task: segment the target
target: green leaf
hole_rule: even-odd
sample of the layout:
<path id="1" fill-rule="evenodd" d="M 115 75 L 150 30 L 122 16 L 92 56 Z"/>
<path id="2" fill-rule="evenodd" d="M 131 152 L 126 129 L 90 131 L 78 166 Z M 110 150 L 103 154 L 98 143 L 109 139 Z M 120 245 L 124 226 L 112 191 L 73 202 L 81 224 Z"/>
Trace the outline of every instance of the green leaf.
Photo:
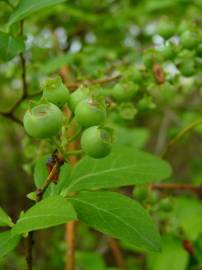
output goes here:
<path id="1" fill-rule="evenodd" d="M 0 257 L 2 257 L 4 256 L 15 248 L 20 240 L 20 236 L 18 235 L 12 235 L 11 231 L 8 231 L 0 233 Z"/>
<path id="2" fill-rule="evenodd" d="M 143 152 L 138 150 L 134 150 L 126 147 L 121 147 L 113 151 L 110 155 L 105 158 L 98 160 L 88 157 L 81 160 L 73 170 L 68 188 L 61 193 L 64 195 L 71 191 L 78 191 L 88 189 L 108 188 L 149 183 L 169 177 L 171 173 L 171 169 L 169 165 L 165 162 L 154 156 Z"/>
<path id="3" fill-rule="evenodd" d="M 0 207 L 0 226 L 12 226 L 13 224 L 11 220 L 11 219 L 4 210 Z"/>
<path id="4" fill-rule="evenodd" d="M 13 25 L 12 24 L 24 19 L 33 14 L 40 11 L 42 9 L 46 8 L 65 2 L 66 0 L 26 0 L 21 0 L 16 8 L 13 12 L 9 20 L 9 25 Z"/>
<path id="5" fill-rule="evenodd" d="M 183 248 L 181 241 L 169 235 L 165 235 L 163 238 L 162 248 L 162 252 L 158 254 L 150 254 L 149 259 L 150 270 L 158 270 L 156 269 L 165 270 L 170 270 L 168 269 L 177 270 L 183 270 L 187 269 L 189 255 L 188 254 Z"/>
<path id="6" fill-rule="evenodd" d="M 8 61 L 15 57 L 17 55 L 24 50 L 24 42 L 22 38 L 16 38 L 14 37 L 8 33 L 0 32 L 0 59 L 4 61 Z"/>
<path id="7" fill-rule="evenodd" d="M 79 220 L 84 222 L 98 230 L 102 232 L 113 236 L 119 239 L 127 242 L 139 247 L 145 248 L 149 250 L 156 251 L 160 251 L 161 242 L 159 234 L 152 220 L 142 206 L 133 200 L 127 197 L 117 193 L 109 192 L 82 192 L 74 197 L 70 197 L 69 200 L 73 205 L 77 212 Z"/>
<path id="8" fill-rule="evenodd" d="M 13 234 L 21 234 L 40 229 L 43 229 L 58 225 L 63 224 L 70 220 L 75 220 L 76 218 L 76 214 L 71 204 L 64 198 L 60 196 L 51 196 L 41 201 L 35 205 L 22 215 L 14 226 L 12 230 Z"/>

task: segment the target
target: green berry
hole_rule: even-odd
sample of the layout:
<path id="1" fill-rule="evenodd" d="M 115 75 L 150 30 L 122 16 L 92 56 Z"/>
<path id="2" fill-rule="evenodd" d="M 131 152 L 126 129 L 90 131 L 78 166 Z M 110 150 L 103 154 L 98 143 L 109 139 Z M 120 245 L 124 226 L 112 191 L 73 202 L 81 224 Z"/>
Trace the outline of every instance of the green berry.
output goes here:
<path id="1" fill-rule="evenodd" d="M 97 126 L 92 126 L 84 131 L 81 137 L 81 147 L 84 152 L 88 155 L 94 158 L 102 158 L 106 156 L 110 153 L 112 144 L 112 131 L 107 128 L 105 128 Z"/>
<path id="2" fill-rule="evenodd" d="M 166 198 L 162 199 L 159 203 L 159 208 L 160 210 L 165 212 L 169 212 L 171 211 L 173 207 L 172 208 L 172 203 L 170 199 L 171 198 Z"/>
<path id="3" fill-rule="evenodd" d="M 160 24 L 158 28 L 158 34 L 162 36 L 163 38 L 167 39 L 171 37 L 175 34 L 176 28 L 175 30 L 175 25 L 171 22 L 166 21 L 162 21 L 161 23 L 160 21 Z"/>
<path id="4" fill-rule="evenodd" d="M 89 91 L 88 88 L 84 87 L 85 86 L 80 86 L 79 88 L 70 95 L 69 102 L 70 109 L 74 112 L 76 107 L 79 102 L 87 98 L 88 98 Z"/>
<path id="5" fill-rule="evenodd" d="M 88 98 L 90 99 L 87 99 L 80 101 L 76 107 L 75 112 L 75 118 L 80 125 L 84 127 L 87 127 L 99 125 L 103 123 L 106 119 L 106 110 L 103 104 L 100 104 L 95 100 Z"/>
<path id="6" fill-rule="evenodd" d="M 24 127 L 27 133 L 31 136 L 35 138 L 48 138 L 58 134 L 61 129 L 63 120 L 63 115 L 60 109 L 55 105 L 51 103 L 45 103 L 33 107 L 26 112 L 23 119 Z"/>
<path id="7" fill-rule="evenodd" d="M 69 92 L 68 90 L 63 83 L 61 78 L 58 75 L 58 77 L 51 79 L 46 80 L 46 81 L 43 86 L 43 96 L 50 102 L 58 106 L 58 107 L 62 107 L 68 102 L 69 98 Z"/>
<path id="8" fill-rule="evenodd" d="M 190 77 L 194 75 L 195 75 L 196 71 L 195 66 L 193 61 L 186 61 L 181 63 L 179 69 L 180 67 L 180 71 L 182 75 L 186 77 Z"/>
<path id="9" fill-rule="evenodd" d="M 189 49 L 190 50 L 195 48 L 198 44 L 198 39 L 196 34 L 188 30 L 184 32 L 181 36 L 181 42 L 182 46 L 186 49 Z"/>
<path id="10" fill-rule="evenodd" d="M 134 190 L 133 191 L 133 195 L 135 198 L 136 199 L 141 202 L 145 201 L 148 197 L 149 196 L 148 187 L 144 186 L 136 186 Z"/>
<path id="11" fill-rule="evenodd" d="M 116 84 L 112 91 L 112 96 L 115 100 L 120 102 L 129 101 L 135 96 L 139 89 L 138 85 L 135 84 L 131 82 L 126 82 L 128 83 L 120 83 Z"/>

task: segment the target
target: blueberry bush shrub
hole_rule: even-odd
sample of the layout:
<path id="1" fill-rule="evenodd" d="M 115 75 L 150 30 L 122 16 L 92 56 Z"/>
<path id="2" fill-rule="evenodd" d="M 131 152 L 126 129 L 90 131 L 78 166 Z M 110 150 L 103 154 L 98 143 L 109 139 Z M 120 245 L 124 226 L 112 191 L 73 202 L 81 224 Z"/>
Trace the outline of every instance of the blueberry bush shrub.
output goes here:
<path id="1" fill-rule="evenodd" d="M 0 269 L 8 270 L 15 269 L 41 270 L 45 269 L 86 270 L 196 270 L 202 270 L 202 157 L 202 21 L 202 0 L 150 0 L 136 1 L 122 0 L 118 1 L 110 0 L 97 1 L 83 0 L 68 1 L 62 0 L 0 0 L 0 79 L 1 83 L 0 100 L 0 140 L 1 144 L 0 181 Z"/>

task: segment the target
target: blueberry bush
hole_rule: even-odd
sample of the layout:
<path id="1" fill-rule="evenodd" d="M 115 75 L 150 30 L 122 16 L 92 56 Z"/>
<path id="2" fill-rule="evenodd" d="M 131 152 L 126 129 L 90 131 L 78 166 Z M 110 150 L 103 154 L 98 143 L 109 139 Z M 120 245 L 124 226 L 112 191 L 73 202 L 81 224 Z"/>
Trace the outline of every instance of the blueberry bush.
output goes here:
<path id="1" fill-rule="evenodd" d="M 47 269 L 84 270 L 183 270 L 202 270 L 202 171 L 201 167 L 202 141 L 202 22 L 201 18 L 202 4 L 201 0 L 163 0 L 123 1 L 105 0 L 101 1 L 79 0 L 72 1 L 58 0 L 0 0 L 0 79 L 1 83 L 0 102 L 0 140 L 1 144 L 0 181 L 0 268 L 6 270 L 16 269 L 39 270 Z"/>

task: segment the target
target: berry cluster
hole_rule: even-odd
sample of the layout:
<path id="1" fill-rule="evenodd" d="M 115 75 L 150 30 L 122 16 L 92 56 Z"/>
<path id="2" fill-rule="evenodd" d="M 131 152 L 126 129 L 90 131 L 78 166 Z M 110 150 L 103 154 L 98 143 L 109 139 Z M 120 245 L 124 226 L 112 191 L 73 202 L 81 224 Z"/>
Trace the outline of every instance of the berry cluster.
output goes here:
<path id="1" fill-rule="evenodd" d="M 104 157 L 110 153 L 112 142 L 112 130 L 104 125 L 107 117 L 107 113 L 105 101 L 102 97 L 98 97 L 93 95 L 88 88 L 81 86 L 71 94 L 70 93 L 63 83 L 60 77 L 49 79 L 43 84 L 43 96 L 39 103 L 31 106 L 24 115 L 24 125 L 25 129 L 30 136 L 41 139 L 55 136 L 61 132 L 62 127 L 65 123 L 65 116 L 62 110 L 67 104 L 70 109 L 76 122 L 83 130 L 81 137 L 81 149 L 88 155 L 95 158 L 100 158 Z"/>

